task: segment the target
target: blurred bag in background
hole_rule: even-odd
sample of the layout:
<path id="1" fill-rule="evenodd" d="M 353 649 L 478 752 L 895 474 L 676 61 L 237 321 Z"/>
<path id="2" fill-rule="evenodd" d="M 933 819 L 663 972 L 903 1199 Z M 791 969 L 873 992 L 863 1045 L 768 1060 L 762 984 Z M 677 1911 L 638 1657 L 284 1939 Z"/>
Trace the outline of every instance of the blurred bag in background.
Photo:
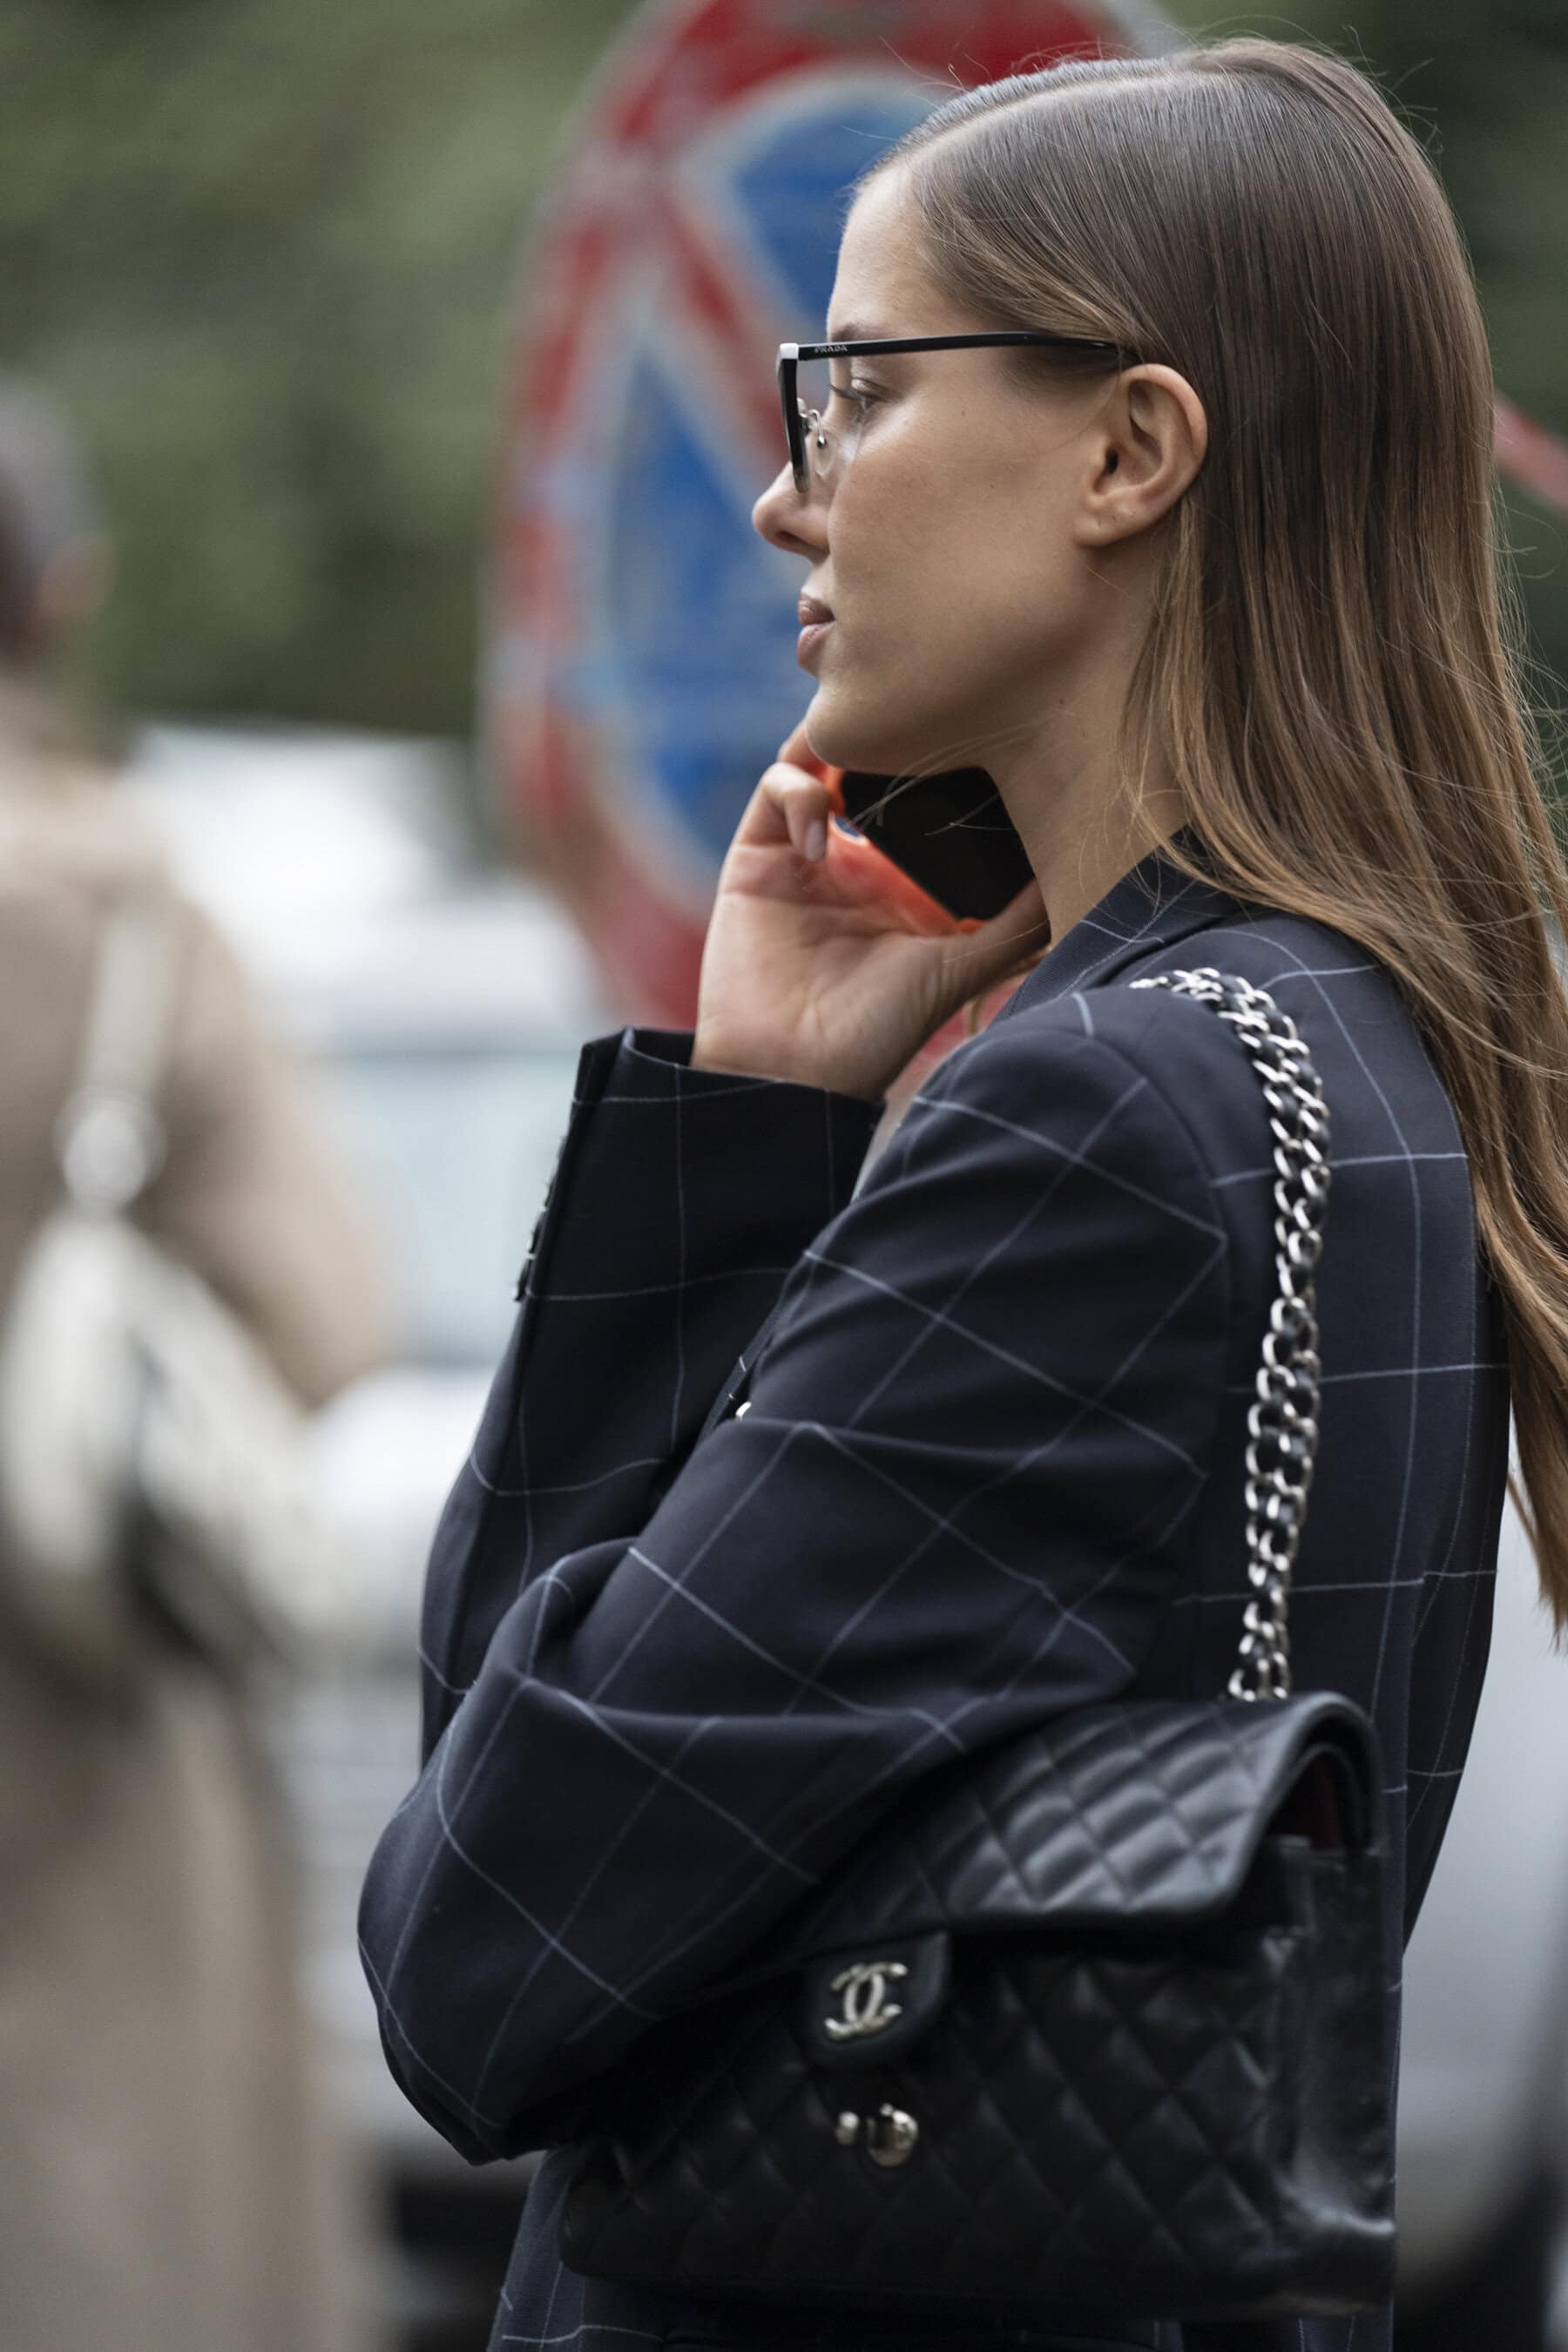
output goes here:
<path id="1" fill-rule="evenodd" d="M 336 1618 L 331 1532 L 312 1499 L 303 1406 L 211 1283 L 134 1223 L 134 1211 L 167 1156 L 157 1094 L 181 979 L 179 922 L 155 894 L 133 889 L 110 907 L 102 929 L 75 1085 L 55 1126 L 62 1195 L 30 1244 L 0 1325 L 0 1576 L 12 1616 L 64 1675 L 107 1694 L 135 1676 L 138 1618 L 145 1612 L 219 1669 L 239 1673 L 258 1660 L 302 1660 Z"/>

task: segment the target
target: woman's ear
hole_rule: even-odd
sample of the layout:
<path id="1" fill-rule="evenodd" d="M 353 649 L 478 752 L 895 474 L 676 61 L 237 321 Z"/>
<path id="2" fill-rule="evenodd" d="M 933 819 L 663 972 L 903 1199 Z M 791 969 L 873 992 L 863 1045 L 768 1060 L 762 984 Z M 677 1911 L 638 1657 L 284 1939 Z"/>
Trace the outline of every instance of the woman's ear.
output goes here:
<path id="1" fill-rule="evenodd" d="M 1123 372 L 1090 431 L 1095 467 L 1082 497 L 1074 537 L 1085 548 L 1106 546 L 1145 531 L 1173 508 L 1200 470 L 1207 448 L 1207 419 L 1201 400 L 1184 377 L 1164 364 L 1142 363 Z"/>

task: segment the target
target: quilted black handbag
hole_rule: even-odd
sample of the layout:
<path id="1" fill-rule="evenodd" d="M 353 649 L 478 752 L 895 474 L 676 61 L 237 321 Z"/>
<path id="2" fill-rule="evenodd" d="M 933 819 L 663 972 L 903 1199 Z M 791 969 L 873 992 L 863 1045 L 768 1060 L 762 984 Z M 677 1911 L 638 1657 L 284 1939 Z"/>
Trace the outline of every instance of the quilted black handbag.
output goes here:
<path id="1" fill-rule="evenodd" d="M 1293 1025 L 1262 990 L 1206 970 L 1151 980 L 1214 1007 L 1234 1028 L 1261 1076 L 1274 1135 L 1279 1285 L 1247 1430 L 1248 1600 L 1238 1662 L 1224 1699 L 1118 1703 L 1070 1714 L 928 1780 L 899 1806 L 740 1973 L 651 2032 L 603 2089 L 594 2126 L 576 2143 L 560 2241 L 570 2268 L 669 2293 L 920 2312 L 932 2324 L 1091 2314 L 1220 2320 L 1347 2312 L 1384 2304 L 1393 2289 L 1394 2231 L 1384 1963 L 1387 1895 L 1376 1736 L 1365 1714 L 1333 1693 L 1290 1696 L 1286 1604 L 1315 1451 L 1319 1375 L 1313 1284 L 1327 1192 L 1327 1119 L 1319 1080 Z"/>

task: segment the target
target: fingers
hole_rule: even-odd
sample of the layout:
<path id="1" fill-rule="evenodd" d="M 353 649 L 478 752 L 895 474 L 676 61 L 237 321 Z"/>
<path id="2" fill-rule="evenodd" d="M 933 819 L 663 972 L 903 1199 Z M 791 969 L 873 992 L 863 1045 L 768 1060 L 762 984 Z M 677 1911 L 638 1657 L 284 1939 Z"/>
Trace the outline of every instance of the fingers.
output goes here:
<path id="1" fill-rule="evenodd" d="M 831 793 L 823 779 L 781 759 L 764 771 L 737 833 L 737 842 L 749 846 L 778 845 L 787 841 L 798 856 L 814 864 L 826 856 L 827 845 L 827 820 L 832 805 Z"/>
<path id="2" fill-rule="evenodd" d="M 999 950 L 1007 946 L 1016 952 L 1037 952 L 1049 944 L 1050 931 L 1048 917 L 1038 880 L 1032 877 L 1014 899 L 984 927 L 977 937 Z"/>
<path id="3" fill-rule="evenodd" d="M 809 773 L 821 774 L 823 766 L 810 745 L 806 732 L 806 719 L 803 717 L 780 745 L 776 756 L 779 761 L 804 769 Z"/>
<path id="4" fill-rule="evenodd" d="M 828 854 L 827 818 L 841 807 L 841 772 L 825 766 L 811 748 L 803 718 L 782 742 L 777 756 L 763 774 L 737 829 L 734 845 L 749 848 L 789 846 L 807 864 L 820 863 Z"/>

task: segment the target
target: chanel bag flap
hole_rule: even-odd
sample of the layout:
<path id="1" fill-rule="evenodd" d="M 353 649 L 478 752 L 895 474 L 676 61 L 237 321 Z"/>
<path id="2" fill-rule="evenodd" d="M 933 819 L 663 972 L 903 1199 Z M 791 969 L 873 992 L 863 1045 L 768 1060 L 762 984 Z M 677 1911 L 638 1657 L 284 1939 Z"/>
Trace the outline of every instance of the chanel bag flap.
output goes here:
<path id="1" fill-rule="evenodd" d="M 1394 2234 L 1384 1955 L 1391 1941 L 1376 1737 L 1365 1714 L 1334 1693 L 1290 1695 L 1286 1605 L 1315 1449 L 1319 1374 L 1312 1285 L 1327 1187 L 1326 1114 L 1305 1046 L 1269 997 L 1243 982 L 1206 971 L 1161 980 L 1226 1017 L 1259 1071 L 1274 1131 L 1279 1286 L 1247 1431 L 1247 1568 L 1253 1592 L 1226 1696 L 1197 1701 L 1127 1701 L 1068 1715 L 922 1782 L 739 1973 L 650 2032 L 595 2095 L 563 2211 L 561 2255 L 580 2272 L 682 2294 L 918 2310 L 937 2322 L 1080 2315 L 1226 2319 L 1349 2312 L 1384 2304 L 1393 2287 Z"/>

